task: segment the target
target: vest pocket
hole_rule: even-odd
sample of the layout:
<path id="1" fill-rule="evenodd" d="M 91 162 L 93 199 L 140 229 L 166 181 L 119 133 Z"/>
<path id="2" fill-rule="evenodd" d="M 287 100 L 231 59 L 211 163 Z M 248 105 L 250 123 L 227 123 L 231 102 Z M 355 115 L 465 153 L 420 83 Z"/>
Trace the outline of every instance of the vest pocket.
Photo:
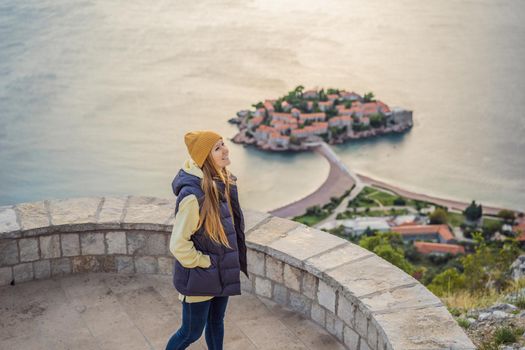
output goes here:
<path id="1" fill-rule="evenodd" d="M 218 262 L 219 256 L 210 253 L 211 266 L 207 268 L 196 267 L 189 269 L 189 277 L 187 287 L 188 294 L 190 295 L 193 293 L 203 295 L 203 293 L 208 293 L 209 295 L 220 294 L 222 291 L 220 276 L 220 269 Z"/>
<path id="2" fill-rule="evenodd" d="M 187 283 L 189 276 L 189 269 L 182 266 L 179 261 L 175 259 L 174 274 L 174 282 L 176 283 L 180 283 L 184 285 Z"/>

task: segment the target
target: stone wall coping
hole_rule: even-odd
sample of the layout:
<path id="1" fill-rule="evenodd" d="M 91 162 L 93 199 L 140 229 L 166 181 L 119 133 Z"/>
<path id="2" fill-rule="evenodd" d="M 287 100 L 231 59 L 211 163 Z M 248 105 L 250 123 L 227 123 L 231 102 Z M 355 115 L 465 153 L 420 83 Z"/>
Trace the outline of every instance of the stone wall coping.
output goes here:
<path id="1" fill-rule="evenodd" d="M 100 197 L 86 197 L 59 199 L 51 199 L 40 201 L 22 203 L 0 207 L 0 238 L 10 238 L 29 237 L 54 232 L 76 232 L 98 230 L 113 230 L 126 229 L 170 232 L 174 220 L 175 200 L 153 197 L 128 195 L 130 196 Z"/>
<path id="2" fill-rule="evenodd" d="M 322 305 L 335 314 L 339 303 L 349 302 L 357 306 L 352 312 L 368 319 L 378 332 L 371 337 L 387 339 L 385 349 L 474 349 L 475 347 L 447 310 L 440 300 L 416 280 L 398 268 L 372 253 L 344 239 L 299 223 L 254 210 L 244 209 L 246 242 L 248 248 L 265 254 L 289 266 L 305 271 L 319 279 L 319 293 L 326 293 L 332 296 L 331 305 Z M 109 230 L 130 230 L 171 232 L 174 216 L 175 200 L 132 195 L 116 197 L 88 197 L 44 200 L 0 207 L 0 242 L 60 232 L 64 233 Z"/>

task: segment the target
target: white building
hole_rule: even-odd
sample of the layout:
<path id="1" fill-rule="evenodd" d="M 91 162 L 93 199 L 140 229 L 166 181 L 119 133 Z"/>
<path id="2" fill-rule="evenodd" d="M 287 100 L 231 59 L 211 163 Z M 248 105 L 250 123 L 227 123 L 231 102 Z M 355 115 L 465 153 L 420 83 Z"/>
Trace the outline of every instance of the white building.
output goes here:
<path id="1" fill-rule="evenodd" d="M 388 232 L 390 231 L 390 226 L 387 221 L 388 217 L 357 217 L 359 218 L 351 219 L 341 220 L 346 232 L 352 235 L 357 236 L 361 236 L 368 228 L 373 231 Z"/>

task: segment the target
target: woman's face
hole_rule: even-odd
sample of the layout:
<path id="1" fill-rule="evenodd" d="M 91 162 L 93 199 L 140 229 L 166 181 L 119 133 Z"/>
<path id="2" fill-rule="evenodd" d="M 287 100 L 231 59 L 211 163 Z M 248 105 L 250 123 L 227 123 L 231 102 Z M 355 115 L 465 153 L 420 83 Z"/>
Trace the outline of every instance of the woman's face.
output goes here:
<path id="1" fill-rule="evenodd" d="M 216 142 L 211 151 L 212 158 L 217 166 L 221 169 L 230 164 L 231 162 L 229 158 L 229 151 L 225 144 L 224 145 L 223 139 L 220 139 L 220 140 Z"/>

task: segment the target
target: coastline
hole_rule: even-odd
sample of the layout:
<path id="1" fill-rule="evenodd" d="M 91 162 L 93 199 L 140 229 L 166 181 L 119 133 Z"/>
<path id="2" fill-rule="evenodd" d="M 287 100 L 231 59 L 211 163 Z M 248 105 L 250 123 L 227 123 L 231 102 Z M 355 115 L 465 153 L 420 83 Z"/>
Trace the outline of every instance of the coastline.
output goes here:
<path id="1" fill-rule="evenodd" d="M 316 205 L 323 205 L 329 202 L 331 197 L 335 196 L 339 196 L 347 190 L 351 188 L 355 183 L 351 176 L 335 162 L 322 152 L 315 152 L 320 153 L 329 161 L 330 169 L 327 179 L 323 182 L 319 188 L 310 194 L 298 200 L 284 206 L 269 211 L 270 214 L 283 218 L 292 218 L 305 213 L 308 207 Z"/>
<path id="2" fill-rule="evenodd" d="M 358 174 L 359 178 L 367 185 L 385 189 L 394 192 L 399 195 L 412 199 L 426 201 L 445 206 L 450 210 L 462 211 L 471 204 L 470 203 L 459 200 L 449 199 L 411 191 L 407 190 L 395 185 L 389 184 L 383 181 L 378 180 L 362 174 Z M 495 215 L 501 210 L 511 210 L 517 213 L 523 212 L 522 210 L 492 206 L 482 204 L 481 202 L 484 214 Z"/>
<path id="3" fill-rule="evenodd" d="M 339 196 L 355 184 L 356 186 L 352 191 L 351 196 L 358 195 L 354 192 L 364 186 L 371 186 L 381 188 L 395 193 L 406 198 L 420 200 L 442 205 L 453 211 L 461 211 L 471 204 L 460 200 L 449 199 L 406 190 L 399 186 L 390 184 L 365 175 L 351 172 L 341 168 L 343 166 L 339 159 L 335 159 L 334 155 L 325 152 L 313 150 L 322 156 L 329 162 L 330 170 L 328 177 L 319 188 L 310 194 L 300 199 L 281 207 L 268 211 L 270 214 L 284 218 L 292 218 L 304 214 L 307 208 L 314 205 L 323 205 L 329 202 L 331 196 Z M 512 209 L 486 205 L 482 204 L 484 214 L 495 215 L 501 210 L 505 209 L 523 213 L 523 210 Z"/>

